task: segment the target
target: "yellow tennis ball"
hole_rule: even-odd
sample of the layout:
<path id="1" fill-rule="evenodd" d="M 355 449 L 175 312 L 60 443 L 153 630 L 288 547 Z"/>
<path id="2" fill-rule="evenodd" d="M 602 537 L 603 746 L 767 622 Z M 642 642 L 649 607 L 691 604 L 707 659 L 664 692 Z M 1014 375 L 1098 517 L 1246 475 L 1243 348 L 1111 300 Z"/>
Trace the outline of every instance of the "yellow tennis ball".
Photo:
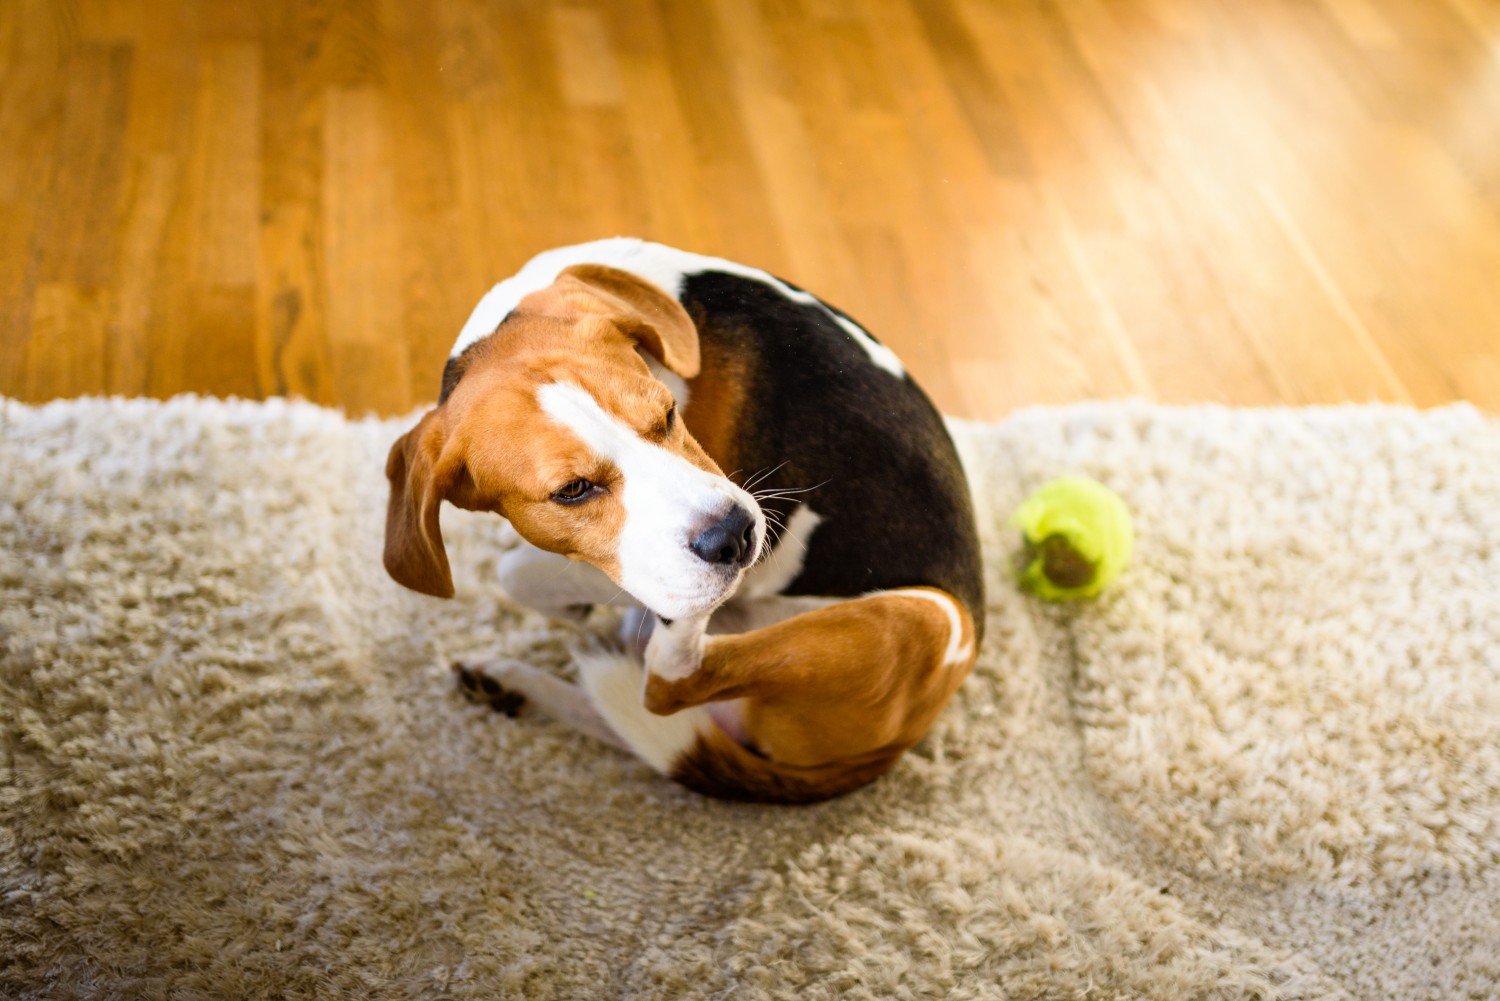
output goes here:
<path id="1" fill-rule="evenodd" d="M 1094 597 L 1121 573 L 1128 562 L 1135 542 L 1131 514 L 1121 497 L 1098 481 L 1082 476 L 1065 476 L 1044 483 L 1019 506 L 1010 522 L 1023 533 L 1025 545 L 1018 568 L 1021 586 L 1044 600 L 1059 601 Z"/>

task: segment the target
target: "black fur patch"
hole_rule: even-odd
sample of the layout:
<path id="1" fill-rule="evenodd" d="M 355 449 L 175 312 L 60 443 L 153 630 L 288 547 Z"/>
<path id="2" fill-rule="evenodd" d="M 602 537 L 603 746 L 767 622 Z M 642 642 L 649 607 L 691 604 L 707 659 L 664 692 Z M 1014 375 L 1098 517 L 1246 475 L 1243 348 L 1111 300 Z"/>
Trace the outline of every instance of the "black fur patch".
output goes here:
<path id="1" fill-rule="evenodd" d="M 492 678 L 460 663 L 452 665 L 461 691 L 469 701 L 485 705 L 514 719 L 526 704 L 526 698 L 521 694 L 504 688 Z"/>
<path id="2" fill-rule="evenodd" d="M 916 586 L 934 586 L 955 596 L 968 608 L 977 633 L 982 631 L 984 598 L 980 549 L 969 489 L 955 448 L 937 409 L 909 376 L 897 376 L 877 366 L 862 346 L 821 307 L 796 303 L 764 283 L 720 272 L 703 272 L 686 278 L 681 299 L 706 342 L 715 342 L 748 364 L 756 389 L 741 414 L 735 461 L 748 478 L 777 466 L 754 490 L 813 489 L 762 504 L 785 517 L 802 501 L 823 519 L 810 540 L 803 570 L 783 593 L 790 595 L 855 596 L 874 590 Z"/>
<path id="3" fill-rule="evenodd" d="M 446 361 L 443 371 L 438 404 L 445 403 L 461 377 L 465 368 L 464 353 L 458 356 L 451 357 Z"/>

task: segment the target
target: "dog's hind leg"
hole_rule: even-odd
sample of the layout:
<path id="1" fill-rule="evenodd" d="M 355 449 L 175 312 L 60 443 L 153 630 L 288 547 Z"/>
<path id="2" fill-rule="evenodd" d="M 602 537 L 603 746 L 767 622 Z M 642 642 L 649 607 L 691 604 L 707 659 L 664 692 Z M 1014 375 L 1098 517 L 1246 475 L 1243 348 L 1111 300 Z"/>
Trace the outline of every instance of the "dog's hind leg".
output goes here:
<path id="1" fill-rule="evenodd" d="M 456 663 L 452 665 L 463 691 L 471 700 L 484 704 L 513 717 L 529 706 L 572 729 L 619 749 L 629 751 L 629 747 L 593 707 L 588 696 L 579 687 L 538 668 L 516 660 L 498 660 L 476 664 Z"/>

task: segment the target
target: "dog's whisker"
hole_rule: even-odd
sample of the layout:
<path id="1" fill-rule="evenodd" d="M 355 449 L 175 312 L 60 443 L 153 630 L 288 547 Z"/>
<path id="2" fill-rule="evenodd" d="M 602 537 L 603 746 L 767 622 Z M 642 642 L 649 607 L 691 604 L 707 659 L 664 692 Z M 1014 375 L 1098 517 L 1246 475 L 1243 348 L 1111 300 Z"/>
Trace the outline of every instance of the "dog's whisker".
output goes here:
<path id="1" fill-rule="evenodd" d="M 788 464 L 789 460 L 784 461 L 752 478 L 745 484 L 744 489 L 751 490 L 755 484 L 761 482 Z"/>
<path id="2" fill-rule="evenodd" d="M 781 465 L 785 465 L 784 461 L 783 463 L 777 466 L 761 470 L 747 480 L 746 489 L 750 489 L 754 484 L 759 482 L 780 468 Z"/>
<path id="3" fill-rule="evenodd" d="M 765 514 L 765 529 L 772 543 L 781 543 L 781 537 L 786 536 L 786 522 L 782 521 L 780 513 L 769 510 Z M 790 539 L 796 540 L 796 545 L 801 546 L 802 552 L 807 552 L 807 547 L 793 533 Z M 771 546 L 766 546 L 767 552 Z"/>
<path id="4" fill-rule="evenodd" d="M 796 487 L 768 488 L 758 491 L 752 491 L 752 495 L 758 500 L 783 498 L 816 490 L 832 481 L 826 480 L 813 486 L 797 488 Z"/>
<path id="5" fill-rule="evenodd" d="M 767 512 L 766 525 L 766 531 L 770 544 L 764 548 L 762 555 L 780 541 L 781 535 L 783 534 L 785 526 L 777 519 L 770 517 L 771 512 Z"/>
<path id="6" fill-rule="evenodd" d="M 759 481 L 765 473 L 767 471 L 763 470 L 747 477 L 745 484 L 741 486 L 748 491 L 754 483 Z"/>
<path id="7" fill-rule="evenodd" d="M 769 556 L 772 550 L 778 547 L 787 535 L 785 527 L 779 525 L 772 528 L 768 528 L 769 544 L 765 547 L 764 556 Z"/>

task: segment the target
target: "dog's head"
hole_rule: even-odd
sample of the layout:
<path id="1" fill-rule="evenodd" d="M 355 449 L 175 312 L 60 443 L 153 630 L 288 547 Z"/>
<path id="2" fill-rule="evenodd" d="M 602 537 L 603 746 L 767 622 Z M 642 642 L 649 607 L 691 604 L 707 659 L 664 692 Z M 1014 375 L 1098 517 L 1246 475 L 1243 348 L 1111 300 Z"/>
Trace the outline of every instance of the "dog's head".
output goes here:
<path id="1" fill-rule="evenodd" d="M 493 335 L 469 348 L 454 365 L 445 400 L 391 447 L 386 470 L 390 488 L 383 564 L 397 582 L 426 594 L 450 598 L 454 588 L 439 525 L 440 502 L 502 514 L 532 545 L 593 564 L 649 609 L 670 619 L 712 610 L 731 593 L 765 542 L 766 520 L 753 498 L 726 477 L 684 427 L 671 392 L 652 372 L 642 353 L 684 381 L 699 373 L 698 331 L 679 303 L 654 285 L 623 271 L 593 264 L 565 270 L 551 286 L 524 298 Z"/>

